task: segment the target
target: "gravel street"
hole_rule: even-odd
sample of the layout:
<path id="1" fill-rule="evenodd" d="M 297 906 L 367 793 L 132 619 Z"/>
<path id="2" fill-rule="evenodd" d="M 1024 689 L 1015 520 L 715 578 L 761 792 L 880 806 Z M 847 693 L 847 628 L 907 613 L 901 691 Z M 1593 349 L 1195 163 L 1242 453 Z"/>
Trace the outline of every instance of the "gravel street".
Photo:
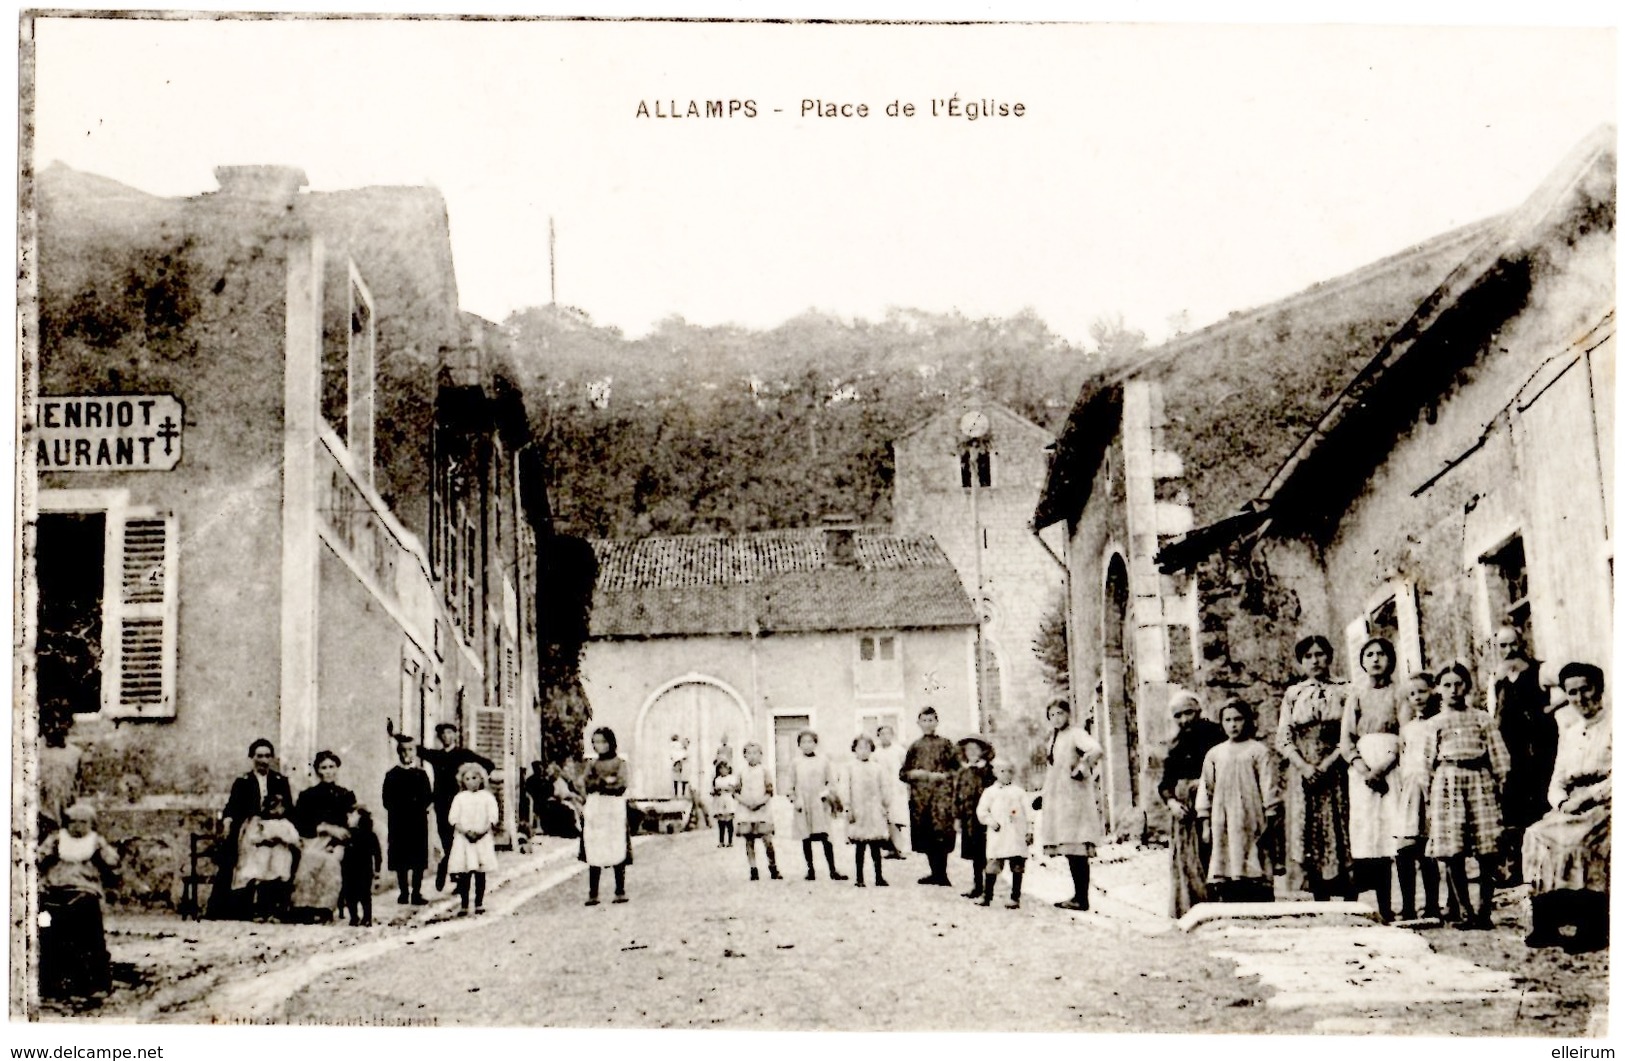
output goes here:
<path id="1" fill-rule="evenodd" d="M 1236 978 L 1232 963 L 1208 956 L 1194 939 L 1174 932 L 1151 938 L 1105 914 L 1068 915 L 1036 896 L 1018 912 L 1003 908 L 1006 877 L 993 907 L 985 909 L 958 895 L 968 881 L 968 865 L 953 865 L 960 888 L 920 887 L 923 858 L 886 862 L 891 887 L 856 889 L 851 882 L 805 881 L 799 850 L 783 861 L 788 880 L 749 882 L 742 847 L 720 851 L 703 833 L 642 844 L 629 871 L 630 903 L 585 908 L 582 876 L 452 938 L 427 939 L 389 957 L 325 974 L 294 997 L 283 1016 L 290 1021 L 428 1019 L 440 1024 L 880 1030 L 1264 1031 L 1308 1028 L 1306 1020 L 1264 1013 L 1258 988 Z M 839 850 L 843 872 L 851 873 L 850 849 Z"/>

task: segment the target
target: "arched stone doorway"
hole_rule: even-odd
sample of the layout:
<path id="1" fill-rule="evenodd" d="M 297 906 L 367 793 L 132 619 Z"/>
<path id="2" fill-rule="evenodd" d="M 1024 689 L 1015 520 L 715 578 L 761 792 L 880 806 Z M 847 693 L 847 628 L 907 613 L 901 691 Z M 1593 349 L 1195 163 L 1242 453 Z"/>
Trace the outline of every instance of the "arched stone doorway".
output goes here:
<path id="1" fill-rule="evenodd" d="M 1106 753 L 1106 776 L 1111 824 L 1115 828 L 1127 819 L 1139 804 L 1139 747 L 1138 718 L 1135 700 L 1137 682 L 1131 641 L 1129 581 L 1125 563 L 1120 553 L 1113 553 L 1108 561 L 1103 598 L 1103 636 L 1101 686 L 1098 710 L 1103 717 L 1096 720 L 1097 731 Z"/>
<path id="2" fill-rule="evenodd" d="M 740 695 L 724 682 L 704 675 L 690 674 L 662 685 L 648 698 L 638 716 L 634 764 L 634 786 L 630 794 L 639 797 L 665 797 L 673 794 L 670 747 L 673 734 L 689 740 L 687 779 L 695 790 L 708 793 L 713 755 L 723 736 L 728 736 L 738 767 L 742 745 L 755 737 L 748 708 Z"/>

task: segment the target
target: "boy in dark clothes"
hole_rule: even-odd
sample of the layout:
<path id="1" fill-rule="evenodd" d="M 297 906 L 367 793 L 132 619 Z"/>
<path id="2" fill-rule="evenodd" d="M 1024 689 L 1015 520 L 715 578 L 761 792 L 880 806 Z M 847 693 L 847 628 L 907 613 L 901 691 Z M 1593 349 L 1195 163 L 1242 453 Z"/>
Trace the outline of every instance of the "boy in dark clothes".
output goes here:
<path id="1" fill-rule="evenodd" d="M 351 835 L 345 849 L 341 866 L 341 908 L 348 913 L 352 926 L 372 927 L 372 893 L 377 876 L 382 867 L 382 853 L 370 813 L 365 807 L 355 806 L 348 812 L 347 823 Z"/>
<path id="2" fill-rule="evenodd" d="M 972 862 L 973 880 L 971 889 L 962 895 L 967 898 L 980 899 L 983 891 L 983 877 L 986 866 L 986 849 L 987 827 L 978 820 L 977 810 L 982 794 L 995 783 L 991 763 L 995 753 L 991 743 L 981 736 L 968 736 L 956 742 L 965 760 L 955 777 L 955 811 L 960 825 L 961 857 Z"/>

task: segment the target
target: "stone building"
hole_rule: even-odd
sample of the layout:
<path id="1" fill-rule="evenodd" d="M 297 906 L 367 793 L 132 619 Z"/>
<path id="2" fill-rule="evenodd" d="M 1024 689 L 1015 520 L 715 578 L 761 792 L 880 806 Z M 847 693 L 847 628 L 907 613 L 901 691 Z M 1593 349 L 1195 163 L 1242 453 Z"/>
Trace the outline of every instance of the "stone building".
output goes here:
<path id="1" fill-rule="evenodd" d="M 1115 375 L 1086 386 L 1066 426 L 1035 522 L 1068 529 L 1072 667 L 1103 676 L 1110 817 L 1121 832 L 1159 823 L 1153 788 L 1171 726 L 1165 703 L 1174 684 L 1203 689 L 1210 706 L 1233 694 L 1260 706 L 1262 729 L 1272 730 L 1281 691 L 1293 680 L 1292 644 L 1305 633 L 1324 632 L 1339 646 L 1339 669 L 1347 676 L 1349 650 L 1372 631 L 1394 638 L 1404 670 L 1463 656 L 1487 667 L 1484 644 L 1504 614 L 1526 622 L 1538 654 L 1608 659 L 1612 561 L 1607 521 L 1612 475 L 1613 150 L 1611 129 L 1586 144 L 1522 207 L 1170 343 Z"/>
<path id="2" fill-rule="evenodd" d="M 73 718 L 72 740 L 86 749 L 85 783 L 127 858 L 124 898 L 167 899 L 190 832 L 209 827 L 254 738 L 270 737 L 296 793 L 312 782 L 312 755 L 328 747 L 344 759 L 340 781 L 377 810 L 381 778 L 393 758 L 383 721 L 419 733 L 462 709 L 502 707 L 513 732 L 539 728 L 519 713 L 536 664 L 505 699 L 488 626 L 455 623 L 444 570 L 426 547 L 434 477 L 429 448 L 442 363 L 467 359 L 476 338 L 458 310 L 445 207 L 435 191 L 403 188 L 304 194 L 302 172 L 282 167 L 221 167 L 219 191 L 177 200 L 151 196 L 108 180 L 53 165 L 35 183 L 39 393 L 25 425 L 38 485 L 31 522 L 40 711 Z M 493 421 L 475 431 L 501 441 L 508 528 L 467 554 L 483 573 L 477 605 L 483 616 L 503 612 L 505 579 L 514 583 L 515 629 L 534 628 L 534 582 L 522 586 L 515 571 L 536 565 L 520 531 L 544 512 L 535 483 L 513 491 L 515 440 Z"/>
<path id="3" fill-rule="evenodd" d="M 819 731 L 824 752 L 838 761 L 848 758 L 853 737 L 891 723 L 905 744 L 920 735 L 914 717 L 926 703 L 938 709 L 942 734 L 954 737 L 979 730 L 974 693 L 975 616 L 951 564 L 929 537 L 899 537 L 870 528 L 833 526 L 820 530 L 592 542 L 598 573 L 581 673 L 592 709 L 591 726 L 611 726 L 633 768 L 633 797 L 670 795 L 670 737 L 688 737 L 696 764 L 708 764 L 723 735 L 737 752 L 748 739 L 760 742 L 781 777 L 802 728 Z"/>
<path id="4" fill-rule="evenodd" d="M 980 700 L 988 732 L 1031 738 L 1041 726 L 1041 706 L 1060 689 L 1052 689 L 1035 650 L 1046 617 L 1061 610 L 1066 572 L 1059 556 L 1035 536 L 1030 519 L 1044 486 L 1053 438 L 1046 431 L 1000 404 L 971 400 L 932 417 L 894 441 L 893 522 L 898 535 L 931 535 L 952 563 L 969 598 L 980 603 Z"/>

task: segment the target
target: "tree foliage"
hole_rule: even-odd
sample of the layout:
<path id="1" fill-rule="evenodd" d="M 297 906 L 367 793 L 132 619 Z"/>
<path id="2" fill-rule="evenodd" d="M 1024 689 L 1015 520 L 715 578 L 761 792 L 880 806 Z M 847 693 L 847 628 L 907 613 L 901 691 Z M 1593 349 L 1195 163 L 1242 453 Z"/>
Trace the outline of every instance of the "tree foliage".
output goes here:
<path id="1" fill-rule="evenodd" d="M 507 321 L 518 377 L 528 396 L 534 428 L 549 441 L 553 506 L 571 532 L 589 536 L 738 532 L 808 525 L 831 511 L 851 512 L 867 522 L 891 519 L 892 440 L 954 401 L 975 396 L 998 400 L 1048 429 L 1057 428 L 1097 358 L 1057 336 L 1031 311 L 1001 320 L 894 310 L 882 321 L 846 320 L 809 312 L 763 332 L 731 326 L 701 327 L 672 316 L 635 341 L 572 310 L 550 306 L 520 311 Z"/>

